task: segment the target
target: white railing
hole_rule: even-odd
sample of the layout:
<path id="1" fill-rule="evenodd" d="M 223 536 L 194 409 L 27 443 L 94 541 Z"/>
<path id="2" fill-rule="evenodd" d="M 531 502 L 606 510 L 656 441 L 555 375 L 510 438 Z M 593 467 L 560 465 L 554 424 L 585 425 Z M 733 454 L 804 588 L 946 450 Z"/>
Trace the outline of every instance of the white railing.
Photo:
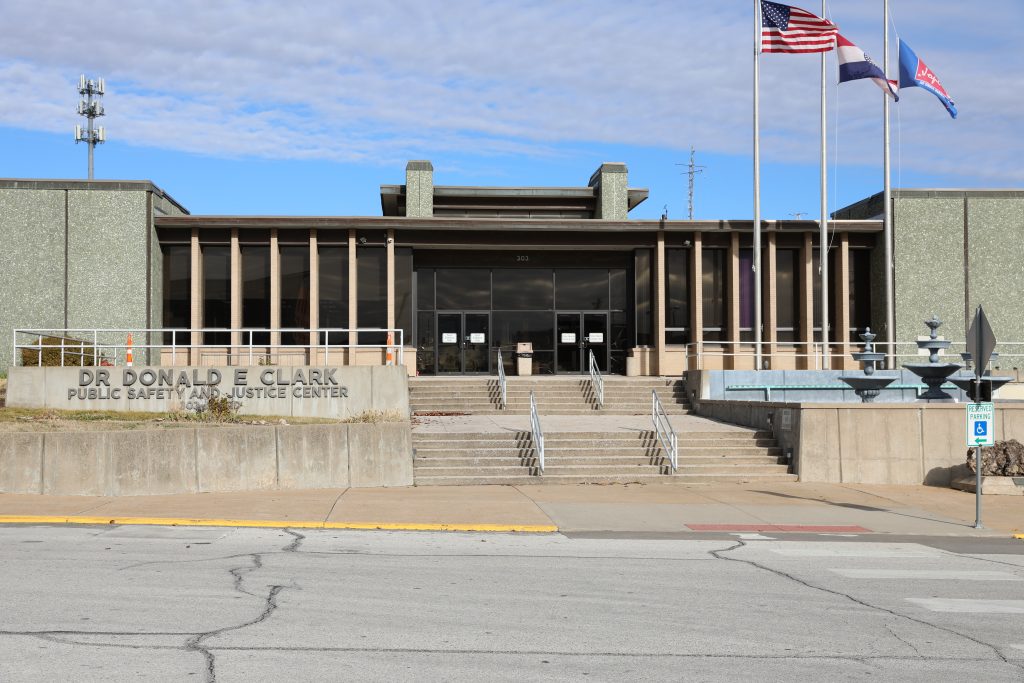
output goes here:
<path id="1" fill-rule="evenodd" d="M 591 384 L 597 400 L 598 406 L 603 408 L 604 400 L 604 380 L 602 376 L 592 349 L 589 349 L 589 368 Z"/>
<path id="2" fill-rule="evenodd" d="M 652 390 L 652 422 L 662 448 L 668 456 L 672 473 L 676 472 L 678 468 L 678 436 L 671 424 L 658 395 L 656 390 Z"/>
<path id="3" fill-rule="evenodd" d="M 544 458 L 544 437 L 539 418 L 535 396 L 535 392 L 531 390 L 530 396 L 531 416 L 531 426 L 534 449 L 538 465 L 539 473 L 543 474 L 545 465 Z"/>
<path id="4" fill-rule="evenodd" d="M 805 359 L 799 364 L 802 368 L 818 370 L 825 369 L 826 364 L 832 369 L 852 369 L 860 366 L 851 359 L 850 354 L 862 350 L 863 342 L 830 342 L 826 345 L 820 342 L 761 342 L 761 355 L 771 368 L 786 360 Z M 686 356 L 687 367 L 697 370 L 705 369 L 708 359 L 732 359 L 733 365 L 753 369 L 756 356 L 756 342 L 708 341 L 681 345 Z M 1024 342 L 997 342 L 996 352 L 1000 354 L 995 368 L 1014 369 L 1024 369 Z M 893 342 L 893 370 L 906 363 L 928 363 L 928 353 L 918 348 L 916 341 Z M 966 342 L 954 341 L 950 347 L 939 354 L 942 361 L 965 364 L 960 354 L 966 351 Z M 885 342 L 875 342 L 875 350 L 886 354 L 889 345 Z"/>
<path id="5" fill-rule="evenodd" d="M 242 328 L 206 328 L 186 329 L 154 328 L 15 329 L 13 333 L 13 364 L 22 365 L 22 351 L 27 351 L 31 363 L 39 366 L 53 364 L 49 359 L 44 364 L 44 353 L 59 351 L 59 365 L 64 366 L 109 365 L 125 365 L 130 351 L 136 364 L 177 365 L 179 360 L 196 365 L 205 356 L 223 360 L 229 365 L 274 364 L 283 357 L 299 355 L 307 362 L 330 365 L 331 355 L 347 349 L 377 349 L 383 351 L 385 364 L 404 365 L 404 333 L 400 328 L 282 328 L 264 329 Z M 384 343 L 359 343 L 360 336 L 371 334 L 384 337 Z M 309 340 L 304 343 L 280 343 L 281 335 L 291 335 Z M 202 341 L 206 334 L 215 334 L 224 338 L 224 343 L 209 343 Z M 259 337 L 265 338 L 267 342 L 257 341 Z M 192 343 L 195 336 L 200 343 Z M 132 344 L 127 343 L 131 334 Z"/>
<path id="6" fill-rule="evenodd" d="M 502 410 L 506 409 L 507 405 L 507 380 L 504 368 L 502 355 L 500 345 L 497 350 L 497 359 L 498 377 L 500 393 L 500 405 Z"/>

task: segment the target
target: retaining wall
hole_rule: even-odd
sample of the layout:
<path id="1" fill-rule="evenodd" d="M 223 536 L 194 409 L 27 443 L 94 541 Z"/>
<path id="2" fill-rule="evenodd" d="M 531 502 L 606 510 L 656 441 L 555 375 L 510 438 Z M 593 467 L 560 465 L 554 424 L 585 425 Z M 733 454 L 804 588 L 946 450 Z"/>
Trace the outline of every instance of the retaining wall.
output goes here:
<path id="1" fill-rule="evenodd" d="M 891 403 L 887 404 L 828 404 L 703 400 L 695 404 L 696 411 L 702 416 L 760 429 L 770 429 L 784 450 L 791 449 L 793 469 L 802 482 L 856 483 L 949 486 L 954 469 L 966 463 L 966 420 L 964 404 Z M 996 402 L 995 440 L 1017 439 L 1024 442 L 1024 404 Z"/>
<path id="2" fill-rule="evenodd" d="M 397 423 L 210 427 L 81 432 L 25 432 L 4 434 L 0 439 L 0 492 L 64 495 L 120 496 L 255 490 L 409 486 L 413 484 L 411 428 L 408 422 Z"/>

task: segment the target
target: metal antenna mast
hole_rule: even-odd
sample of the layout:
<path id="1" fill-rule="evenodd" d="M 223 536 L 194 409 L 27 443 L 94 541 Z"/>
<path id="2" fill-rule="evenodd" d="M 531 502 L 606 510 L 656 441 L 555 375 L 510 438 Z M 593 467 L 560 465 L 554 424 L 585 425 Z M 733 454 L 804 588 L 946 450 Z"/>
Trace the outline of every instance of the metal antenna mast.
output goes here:
<path id="1" fill-rule="evenodd" d="M 688 185 L 688 216 L 689 220 L 694 220 L 694 180 L 696 175 L 702 173 L 706 167 L 702 165 L 695 165 L 695 150 L 691 144 L 689 162 L 687 165 Z M 681 166 L 682 164 L 675 164 Z"/>
<path id="2" fill-rule="evenodd" d="M 104 78 L 88 79 L 84 74 L 80 76 L 78 89 L 83 98 L 80 102 L 78 108 L 78 114 L 87 118 L 87 127 L 84 132 L 81 125 L 75 125 L 75 141 L 88 143 L 88 179 L 92 180 L 94 176 L 94 149 L 96 145 L 105 142 L 105 127 L 94 127 L 94 119 L 104 115 L 104 107 L 98 98 L 104 95 L 105 89 Z"/>

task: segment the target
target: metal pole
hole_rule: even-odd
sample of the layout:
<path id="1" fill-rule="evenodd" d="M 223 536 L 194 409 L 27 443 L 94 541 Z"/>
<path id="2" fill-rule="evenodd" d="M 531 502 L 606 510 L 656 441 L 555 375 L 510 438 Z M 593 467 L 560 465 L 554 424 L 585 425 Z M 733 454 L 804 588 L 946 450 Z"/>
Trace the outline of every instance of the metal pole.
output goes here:
<path id="1" fill-rule="evenodd" d="M 754 269 L 754 314 L 755 369 L 759 371 L 762 367 L 762 351 L 761 260 L 761 220 L 760 197 L 760 158 L 759 135 L 759 57 L 761 46 L 762 20 L 760 10 L 760 0 L 754 0 L 754 37 L 755 41 L 753 83 L 754 90 L 753 109 L 754 143 L 753 151 L 754 183 L 753 249 Z"/>
<path id="2" fill-rule="evenodd" d="M 883 234 L 885 258 L 884 276 L 885 282 L 885 336 L 887 347 L 887 368 L 895 367 L 895 342 L 893 256 L 892 205 L 890 171 L 890 104 L 888 94 L 883 92 L 883 172 L 884 176 L 883 209 L 884 230 Z M 888 0 L 883 0 L 884 12 L 883 70 L 888 81 L 889 50 Z"/>
<path id="3" fill-rule="evenodd" d="M 826 60 L 827 52 L 822 52 L 820 58 L 821 83 L 820 100 L 820 145 L 821 149 L 820 164 L 820 205 L 819 240 L 821 291 L 821 320 L 823 351 L 822 367 L 826 370 L 830 368 L 829 345 L 829 338 L 828 248 L 827 156 L 826 125 Z M 822 17 L 826 16 L 826 0 L 822 0 Z"/>
<path id="4" fill-rule="evenodd" d="M 975 403 L 981 403 L 981 376 L 984 368 L 980 365 L 983 333 L 982 325 L 978 323 L 976 332 L 975 357 L 973 358 L 975 374 L 975 394 L 974 399 Z M 981 514 L 983 447 L 979 445 L 975 448 L 976 464 L 976 514 L 975 529 L 982 529 Z"/>

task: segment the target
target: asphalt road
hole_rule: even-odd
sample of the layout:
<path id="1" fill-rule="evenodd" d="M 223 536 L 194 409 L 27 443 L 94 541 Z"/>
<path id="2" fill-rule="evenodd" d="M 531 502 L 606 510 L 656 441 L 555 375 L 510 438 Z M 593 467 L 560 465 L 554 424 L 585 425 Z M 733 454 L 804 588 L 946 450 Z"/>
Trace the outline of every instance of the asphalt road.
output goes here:
<path id="1" fill-rule="evenodd" d="M 0 681 L 165 679 L 169 681 L 350 680 L 793 680 L 1024 680 L 1024 542 L 945 538 L 936 544 L 873 537 L 728 535 L 684 538 L 597 538 L 533 535 L 137 527 L 10 527 L 0 527 L 0 573 L 4 584 L 0 615 Z"/>

